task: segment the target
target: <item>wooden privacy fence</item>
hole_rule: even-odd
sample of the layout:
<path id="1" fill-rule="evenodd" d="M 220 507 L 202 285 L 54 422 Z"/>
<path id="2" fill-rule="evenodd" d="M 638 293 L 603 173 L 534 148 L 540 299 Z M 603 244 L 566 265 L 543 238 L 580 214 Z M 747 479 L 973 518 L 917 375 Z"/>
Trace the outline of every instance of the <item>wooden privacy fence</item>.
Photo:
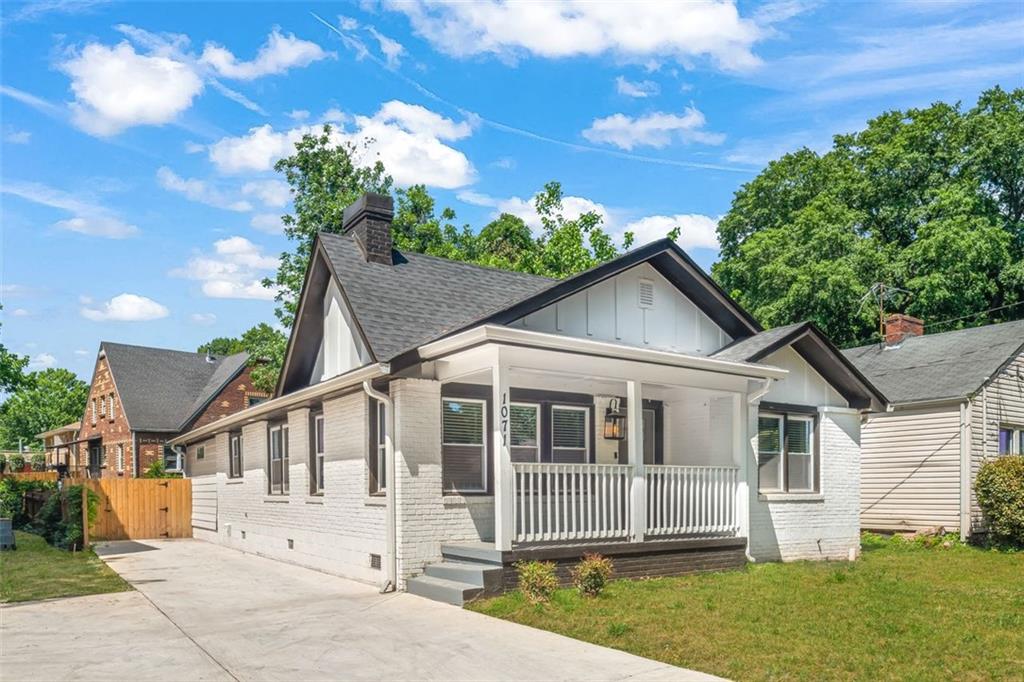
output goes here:
<path id="1" fill-rule="evenodd" d="M 31 472 L 24 472 L 12 473 L 8 472 L 0 475 L 0 478 L 8 477 L 20 480 L 58 481 L 58 473 L 55 471 L 33 471 Z"/>
<path id="2" fill-rule="evenodd" d="M 90 539 L 95 540 L 151 539 L 164 538 L 192 538 L 192 511 L 191 484 L 190 479 L 161 479 L 101 478 L 73 480 L 75 484 L 82 483 L 100 496 L 97 518 L 90 528 Z"/>

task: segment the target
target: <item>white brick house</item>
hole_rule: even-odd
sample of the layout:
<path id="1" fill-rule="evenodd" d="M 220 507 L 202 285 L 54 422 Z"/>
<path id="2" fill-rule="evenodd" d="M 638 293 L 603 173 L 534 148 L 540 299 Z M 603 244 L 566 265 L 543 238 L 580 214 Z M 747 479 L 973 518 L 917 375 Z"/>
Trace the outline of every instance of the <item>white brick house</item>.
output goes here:
<path id="1" fill-rule="evenodd" d="M 884 407 L 884 399 L 809 322 L 765 332 L 670 240 L 657 241 L 562 282 L 391 250 L 391 199 L 369 194 L 347 210 L 343 235 L 320 234 L 315 243 L 281 379 L 273 399 L 176 439 L 187 448 L 188 473 L 193 479 L 195 537 L 373 583 L 454 601 L 514 584 L 513 561 L 525 558 L 552 559 L 562 574 L 586 550 L 612 555 L 621 576 L 660 575 L 733 566 L 749 561 L 855 557 L 859 544 L 859 441 L 862 414 Z"/>

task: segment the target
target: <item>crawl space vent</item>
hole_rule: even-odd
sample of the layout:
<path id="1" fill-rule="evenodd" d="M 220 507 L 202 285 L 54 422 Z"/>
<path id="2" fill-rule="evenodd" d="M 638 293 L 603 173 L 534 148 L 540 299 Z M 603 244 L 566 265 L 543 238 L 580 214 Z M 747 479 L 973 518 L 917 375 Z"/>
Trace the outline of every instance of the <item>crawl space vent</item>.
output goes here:
<path id="1" fill-rule="evenodd" d="M 642 279 L 639 280 L 638 297 L 638 303 L 640 308 L 647 309 L 652 308 L 654 303 L 654 288 L 653 281 Z"/>
<path id="2" fill-rule="evenodd" d="M 370 554 L 370 569 L 380 570 L 381 566 L 381 556 L 378 554 Z"/>

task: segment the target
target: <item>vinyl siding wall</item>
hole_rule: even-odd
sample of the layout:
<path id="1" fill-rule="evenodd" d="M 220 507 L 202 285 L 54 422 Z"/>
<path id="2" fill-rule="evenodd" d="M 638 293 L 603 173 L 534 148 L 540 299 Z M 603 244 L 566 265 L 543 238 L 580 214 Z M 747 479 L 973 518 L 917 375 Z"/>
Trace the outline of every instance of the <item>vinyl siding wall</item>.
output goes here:
<path id="1" fill-rule="evenodd" d="M 1021 352 L 1001 371 L 988 384 L 986 390 L 977 394 L 970 403 L 970 412 L 969 421 L 971 425 L 970 456 L 972 470 L 971 483 L 971 515 L 972 529 L 980 528 L 982 524 L 981 514 L 973 489 L 974 478 L 986 455 L 990 458 L 998 455 L 998 430 L 1001 425 L 1010 425 L 1019 428 L 1024 428 L 1024 352 Z M 983 427 L 986 401 L 988 421 L 987 429 Z"/>
<path id="2" fill-rule="evenodd" d="M 950 530 L 959 529 L 960 491 L 960 402 L 918 410 L 906 410 L 870 415 L 868 422 L 862 429 L 861 456 L 861 526 L 866 529 L 909 531 L 942 526 Z"/>

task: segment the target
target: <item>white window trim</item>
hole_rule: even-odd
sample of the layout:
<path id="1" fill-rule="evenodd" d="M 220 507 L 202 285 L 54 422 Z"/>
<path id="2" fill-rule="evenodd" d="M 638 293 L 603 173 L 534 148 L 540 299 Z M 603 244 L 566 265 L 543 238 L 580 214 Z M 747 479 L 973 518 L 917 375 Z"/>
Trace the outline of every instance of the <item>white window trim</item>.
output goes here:
<path id="1" fill-rule="evenodd" d="M 244 471 L 242 465 L 242 435 L 239 433 L 229 435 L 229 466 L 228 475 L 229 479 L 239 479 L 243 477 Z M 235 467 L 236 454 L 237 456 L 237 473 L 231 473 Z"/>
<path id="2" fill-rule="evenodd" d="M 540 456 L 542 442 L 541 439 L 541 405 L 537 403 L 516 402 L 512 402 L 510 407 L 528 408 L 533 410 L 535 415 L 535 439 L 536 445 L 534 446 L 535 454 L 534 462 L 541 462 Z M 510 443 L 508 448 L 514 448 L 525 449 L 531 446 L 514 445 Z M 511 433 L 511 421 L 510 423 L 510 435 Z"/>
<path id="3" fill-rule="evenodd" d="M 582 412 L 584 415 L 584 462 L 589 461 L 590 447 L 590 408 L 586 406 L 556 404 L 551 406 L 551 439 L 552 461 L 555 459 L 553 455 L 555 451 L 570 451 L 574 452 L 580 449 L 576 447 L 559 447 L 554 445 L 555 439 L 555 423 L 554 414 L 556 410 Z"/>
<path id="4" fill-rule="evenodd" d="M 478 444 L 468 443 L 448 443 L 443 439 L 444 427 L 442 422 L 442 446 L 461 447 L 480 447 L 482 460 L 481 475 L 481 486 L 477 488 L 453 488 L 443 491 L 447 493 L 477 493 L 486 492 L 487 488 L 488 474 L 487 420 L 487 401 L 478 399 L 450 397 L 442 397 L 442 421 L 444 413 L 443 408 L 445 402 L 468 404 L 479 404 L 481 408 L 481 435 L 482 443 Z"/>
<path id="5" fill-rule="evenodd" d="M 809 457 L 810 488 L 789 488 L 786 492 L 798 494 L 815 493 L 816 484 L 816 475 L 814 458 L 815 446 L 815 440 L 814 417 L 809 415 L 802 415 L 792 414 L 787 416 L 788 421 L 795 421 L 806 422 L 810 424 L 808 443 L 808 453 L 797 453 L 794 455 L 786 447 L 784 458 L 788 458 L 792 455 L 797 457 Z"/>
<path id="6" fill-rule="evenodd" d="M 103 395 L 100 399 L 100 410 L 99 415 L 102 419 L 106 417 L 106 406 L 107 396 Z"/>
<path id="7" fill-rule="evenodd" d="M 1024 455 L 1024 426 L 1015 425 L 1015 424 L 999 423 L 996 432 L 996 456 L 1020 455 Z M 1010 432 L 1009 452 L 1000 454 L 998 451 L 999 443 L 999 433 L 1004 430 Z"/>
<path id="8" fill-rule="evenodd" d="M 94 396 L 91 400 L 91 421 L 94 426 L 97 421 L 97 400 Z"/>
<path id="9" fill-rule="evenodd" d="M 758 436 L 758 470 L 760 470 L 761 463 L 760 458 L 762 454 L 769 455 L 777 455 L 777 479 L 780 483 L 779 487 L 769 488 L 761 488 L 759 473 L 757 483 L 759 492 L 768 493 L 781 493 L 785 492 L 784 470 L 785 448 L 785 415 L 779 413 L 765 412 L 761 412 L 757 414 L 758 419 L 765 418 L 776 419 L 779 425 L 779 449 L 776 451 L 762 451 L 760 445 L 760 440 Z"/>
<path id="10" fill-rule="evenodd" d="M 817 472 L 815 466 L 815 417 L 809 414 L 770 412 L 758 412 L 758 418 L 771 418 L 779 420 L 779 441 L 780 451 L 768 451 L 763 454 L 778 455 L 778 479 L 781 487 L 773 488 L 761 488 L 759 473 L 757 481 L 758 493 L 772 495 L 779 494 L 800 496 L 805 495 L 819 495 L 818 489 Z M 810 457 L 810 488 L 787 488 L 785 477 L 787 459 L 791 454 L 786 446 L 786 420 L 808 422 L 811 426 L 808 439 L 809 453 L 796 453 L 797 457 Z M 760 468 L 760 443 L 758 438 L 758 468 Z"/>
<path id="11" fill-rule="evenodd" d="M 326 445 L 326 433 L 324 416 L 322 413 L 315 416 L 313 422 L 314 429 L 313 440 L 313 448 L 314 452 L 313 461 L 314 471 L 311 472 L 315 483 L 314 490 L 315 494 L 322 494 L 324 491 L 324 482 L 322 478 L 321 472 L 323 468 L 321 464 L 325 457 Z"/>
<path id="12" fill-rule="evenodd" d="M 376 431 L 375 438 L 376 448 L 377 484 L 376 493 L 387 493 L 387 482 L 385 478 L 383 486 L 380 482 L 386 473 L 386 443 L 387 437 L 386 406 L 384 402 L 378 400 L 375 402 L 376 408 Z"/>
<path id="13" fill-rule="evenodd" d="M 286 488 L 285 462 L 286 458 L 290 467 L 290 459 L 288 451 L 288 423 L 283 423 L 271 427 L 268 431 L 267 454 L 267 465 L 268 495 L 277 497 L 290 495 L 290 481 Z M 281 432 L 281 450 L 279 458 L 281 462 L 281 479 L 279 483 L 279 490 L 275 492 L 273 473 L 274 435 L 275 431 Z"/>
<path id="14" fill-rule="evenodd" d="M 124 445 L 120 443 L 117 446 L 117 473 L 124 473 Z"/>

